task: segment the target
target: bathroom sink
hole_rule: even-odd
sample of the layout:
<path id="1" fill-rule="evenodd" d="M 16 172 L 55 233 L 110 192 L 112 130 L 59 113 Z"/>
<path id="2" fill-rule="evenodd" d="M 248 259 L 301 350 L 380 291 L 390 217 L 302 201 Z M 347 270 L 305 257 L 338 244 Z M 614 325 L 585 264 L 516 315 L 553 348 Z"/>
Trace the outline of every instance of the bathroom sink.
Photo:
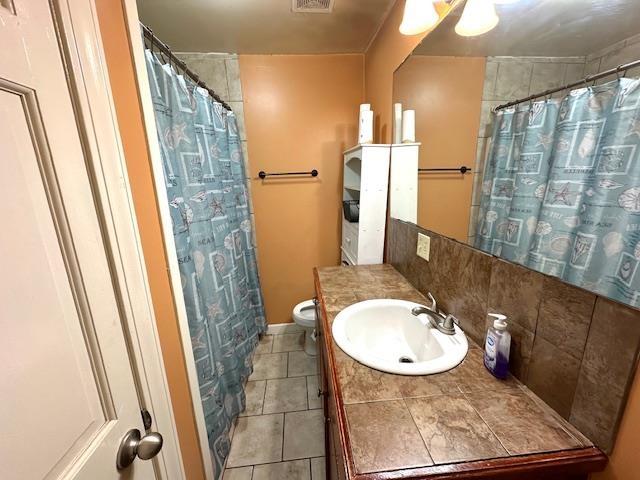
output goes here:
<path id="1" fill-rule="evenodd" d="M 422 305 L 413 302 L 389 299 L 377 299 L 356 303 L 339 312 L 333 323 L 332 332 L 334 340 L 345 353 L 361 363 L 375 369 L 390 373 L 406 375 L 425 375 L 439 373 L 452 369 L 463 360 L 468 350 L 468 345 L 465 333 L 455 324 L 455 334 L 447 335 L 431 327 L 426 313 L 415 317 L 411 312 L 412 308 Z"/>

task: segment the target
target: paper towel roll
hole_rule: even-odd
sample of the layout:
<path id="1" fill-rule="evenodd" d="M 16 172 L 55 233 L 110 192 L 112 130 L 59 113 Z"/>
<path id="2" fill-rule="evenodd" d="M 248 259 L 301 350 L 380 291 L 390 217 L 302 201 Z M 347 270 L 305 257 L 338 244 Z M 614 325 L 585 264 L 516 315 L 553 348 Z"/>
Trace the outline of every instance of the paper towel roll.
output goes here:
<path id="1" fill-rule="evenodd" d="M 394 120 L 393 127 L 394 125 L 393 136 L 393 143 L 398 144 L 402 143 L 402 103 L 394 103 Z"/>
<path id="2" fill-rule="evenodd" d="M 415 110 L 404 110 L 402 117 L 402 143 L 415 143 Z"/>
<path id="3" fill-rule="evenodd" d="M 360 107 L 360 112 L 366 111 L 370 111 L 371 109 L 371 105 L 369 104 L 361 104 Z"/>
<path id="4" fill-rule="evenodd" d="M 365 144 L 373 142 L 373 111 L 369 110 L 365 110 L 360 112 L 359 127 L 359 144 Z"/>

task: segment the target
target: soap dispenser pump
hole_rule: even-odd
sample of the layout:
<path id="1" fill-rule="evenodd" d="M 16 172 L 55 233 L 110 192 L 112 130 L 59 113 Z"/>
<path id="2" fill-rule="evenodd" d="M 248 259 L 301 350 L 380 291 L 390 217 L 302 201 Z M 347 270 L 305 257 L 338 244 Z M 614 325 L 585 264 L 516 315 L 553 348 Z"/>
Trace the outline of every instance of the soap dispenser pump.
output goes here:
<path id="1" fill-rule="evenodd" d="M 494 319 L 493 324 L 488 330 L 485 343 L 484 362 L 486 368 L 496 377 L 502 379 L 506 378 L 508 374 L 509 357 L 510 353 L 511 336 L 507 329 L 506 315 L 491 313 L 488 316 Z"/>

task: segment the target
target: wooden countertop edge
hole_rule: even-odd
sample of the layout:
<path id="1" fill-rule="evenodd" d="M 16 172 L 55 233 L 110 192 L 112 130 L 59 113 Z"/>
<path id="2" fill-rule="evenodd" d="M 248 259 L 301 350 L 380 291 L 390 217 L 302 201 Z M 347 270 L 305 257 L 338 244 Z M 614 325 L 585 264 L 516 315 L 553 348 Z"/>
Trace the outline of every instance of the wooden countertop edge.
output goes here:
<path id="1" fill-rule="evenodd" d="M 422 479 L 447 480 L 478 479 L 482 478 L 521 479 L 523 475 L 532 474 L 538 475 L 547 472 L 562 474 L 586 474 L 603 470 L 608 462 L 608 457 L 597 447 L 592 447 L 498 458 L 486 460 L 461 462 L 443 465 L 437 465 L 359 474 L 356 472 L 350 440 L 347 434 L 347 421 L 334 357 L 332 334 L 327 318 L 327 312 L 319 278 L 318 269 L 314 268 L 314 284 L 322 314 L 321 318 L 327 355 L 328 377 L 334 391 L 337 414 L 338 429 L 346 463 L 345 468 L 349 480 L 377 480 Z"/>

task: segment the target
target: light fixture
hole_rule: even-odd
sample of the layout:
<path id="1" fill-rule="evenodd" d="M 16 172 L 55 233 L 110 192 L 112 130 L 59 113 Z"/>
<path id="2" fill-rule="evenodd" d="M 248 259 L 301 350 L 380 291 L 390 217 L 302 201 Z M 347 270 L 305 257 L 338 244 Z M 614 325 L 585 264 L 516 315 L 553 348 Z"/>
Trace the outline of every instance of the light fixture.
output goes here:
<path id="1" fill-rule="evenodd" d="M 494 4 L 492 0 L 467 0 L 465 7 L 459 20 L 455 27 L 456 34 L 463 36 L 475 36 L 484 34 L 492 29 L 498 24 L 499 20 L 495 10 Z"/>
<path id="2" fill-rule="evenodd" d="M 399 28 L 400 33 L 404 35 L 416 35 L 425 32 L 436 25 L 440 17 L 435 9 L 433 0 L 406 0 L 403 18 L 402 22 Z"/>

